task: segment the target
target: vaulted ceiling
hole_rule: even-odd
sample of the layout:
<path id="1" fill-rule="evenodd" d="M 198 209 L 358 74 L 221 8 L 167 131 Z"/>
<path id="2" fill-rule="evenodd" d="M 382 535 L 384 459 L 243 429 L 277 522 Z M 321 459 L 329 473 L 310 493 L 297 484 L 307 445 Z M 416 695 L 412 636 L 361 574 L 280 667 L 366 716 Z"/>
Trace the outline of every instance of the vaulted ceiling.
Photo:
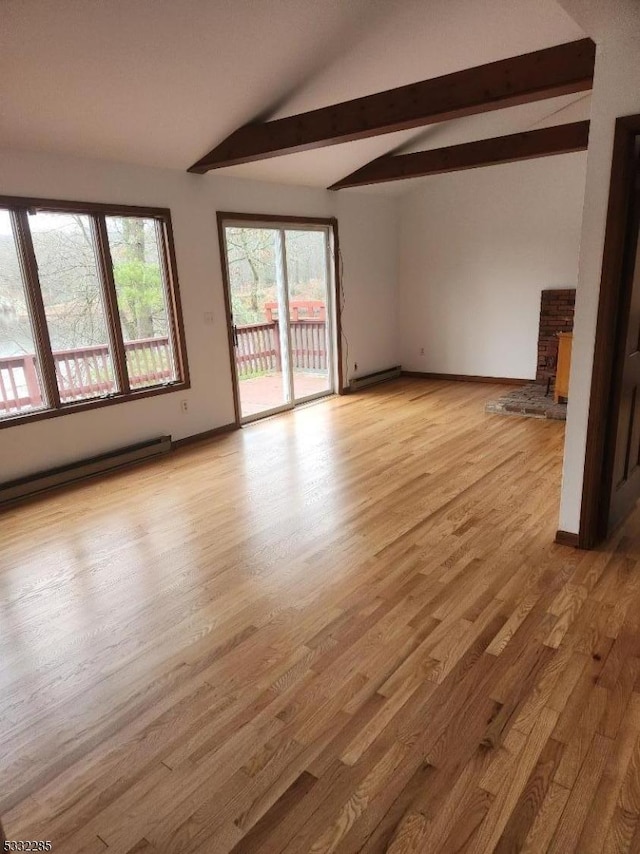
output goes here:
<path id="1" fill-rule="evenodd" d="M 91 0 L 2 0 L 0 7 L 0 147 L 48 151 L 184 170 L 239 127 L 254 120 L 271 120 L 581 38 L 586 35 L 555 0 L 229 0 Z M 575 94 L 319 149 L 222 169 L 220 174 L 325 187 L 388 151 L 417 151 L 586 119 L 589 115 L 589 94 Z M 402 192 L 408 181 L 381 187 L 384 192 Z"/>

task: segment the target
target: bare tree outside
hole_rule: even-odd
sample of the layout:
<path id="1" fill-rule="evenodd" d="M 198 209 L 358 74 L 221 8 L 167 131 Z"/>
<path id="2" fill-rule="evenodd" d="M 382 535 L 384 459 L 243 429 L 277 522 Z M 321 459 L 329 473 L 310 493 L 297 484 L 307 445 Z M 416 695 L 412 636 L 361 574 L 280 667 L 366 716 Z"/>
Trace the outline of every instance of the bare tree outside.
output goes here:
<path id="1" fill-rule="evenodd" d="M 0 356 L 15 356 L 34 352 L 34 340 L 28 313 L 25 290 L 9 215 L 7 211 L 0 209 Z"/>
<path id="2" fill-rule="evenodd" d="M 265 318 L 263 307 L 265 302 L 274 300 L 276 295 L 276 268 L 275 257 L 277 232 L 271 229 L 258 228 L 228 227 L 226 231 L 227 254 L 232 298 L 232 309 L 235 323 L 239 325 L 263 322 Z"/>
<path id="3" fill-rule="evenodd" d="M 287 267 L 290 300 L 324 300 L 326 295 L 326 258 L 324 233 L 316 231 L 287 230 L 286 235 Z"/>
<path id="4" fill-rule="evenodd" d="M 230 227 L 226 227 L 226 242 L 234 321 L 238 325 L 265 322 L 264 303 L 277 301 L 276 270 L 276 230 L 266 228 Z M 326 260 L 323 233 L 298 230 L 286 230 L 287 267 L 290 300 L 322 300 L 325 291 Z"/>
<path id="5" fill-rule="evenodd" d="M 51 344 L 54 351 L 105 345 L 109 343 L 102 292 L 91 230 L 90 218 L 86 215 L 78 215 L 38 212 L 29 219 Z"/>

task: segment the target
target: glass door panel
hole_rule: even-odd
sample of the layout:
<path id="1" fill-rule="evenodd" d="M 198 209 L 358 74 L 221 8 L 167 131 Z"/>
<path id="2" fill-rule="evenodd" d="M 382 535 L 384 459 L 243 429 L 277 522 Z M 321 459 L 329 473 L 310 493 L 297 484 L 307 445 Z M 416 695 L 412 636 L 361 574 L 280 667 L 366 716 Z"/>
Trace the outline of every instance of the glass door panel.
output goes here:
<path id="1" fill-rule="evenodd" d="M 288 229 L 284 231 L 285 241 L 293 386 L 293 400 L 297 401 L 333 392 L 333 381 L 331 351 L 330 311 L 328 281 L 328 235 L 325 229 L 310 230 Z"/>
<path id="2" fill-rule="evenodd" d="M 291 356 L 293 375 L 293 396 L 296 401 L 333 391 L 333 379 L 331 353 L 331 331 L 329 327 L 330 312 L 327 261 L 327 231 L 323 230 L 304 231 L 300 229 L 285 230 L 291 347 Z"/>
<path id="3" fill-rule="evenodd" d="M 282 259 L 282 237 L 280 229 L 226 225 L 224 230 L 234 341 L 235 368 L 238 380 L 241 420 L 250 420 L 291 405 L 287 326 L 281 322 L 287 315 L 284 303 L 286 292 Z"/>

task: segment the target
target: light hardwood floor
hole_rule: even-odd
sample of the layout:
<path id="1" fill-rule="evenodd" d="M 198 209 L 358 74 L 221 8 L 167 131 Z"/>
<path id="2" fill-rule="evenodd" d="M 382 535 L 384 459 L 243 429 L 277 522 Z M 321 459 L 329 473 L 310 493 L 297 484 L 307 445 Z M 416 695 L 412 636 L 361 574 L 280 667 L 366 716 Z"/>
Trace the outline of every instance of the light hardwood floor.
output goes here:
<path id="1" fill-rule="evenodd" d="M 552 852 L 556 854 L 640 851 L 640 519 L 634 518 L 607 548 L 588 554 L 555 544 L 563 430 L 561 423 L 484 415 L 484 402 L 502 391 L 496 386 L 406 379 L 355 396 L 330 400 L 176 453 L 169 458 L 26 505 L 0 517 L 0 809 L 9 839 L 51 839 L 57 854 L 65 852 L 287 852 Z"/>

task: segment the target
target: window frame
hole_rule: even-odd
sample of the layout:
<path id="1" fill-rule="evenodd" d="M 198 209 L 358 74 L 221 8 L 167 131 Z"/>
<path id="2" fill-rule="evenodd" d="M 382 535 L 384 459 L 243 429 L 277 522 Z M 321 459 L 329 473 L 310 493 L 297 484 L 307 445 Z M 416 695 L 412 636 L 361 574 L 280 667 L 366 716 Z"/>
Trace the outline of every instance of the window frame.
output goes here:
<path id="1" fill-rule="evenodd" d="M 189 389 L 190 379 L 170 208 L 166 208 L 58 200 L 0 195 L 0 208 L 8 210 L 11 217 L 32 324 L 36 354 L 40 366 L 42 391 L 47 400 L 47 407 L 31 412 L 18 413 L 0 419 L 0 429 L 47 418 L 58 417 L 101 407 Z M 62 403 L 60 399 L 36 260 L 29 223 L 29 214 L 35 212 L 84 214 L 90 217 L 99 276 L 103 299 L 115 379 L 121 389 L 103 397 Z M 154 220 L 166 297 L 169 332 L 178 379 L 161 385 L 132 390 L 130 386 L 106 223 L 107 216 L 137 217 Z"/>

